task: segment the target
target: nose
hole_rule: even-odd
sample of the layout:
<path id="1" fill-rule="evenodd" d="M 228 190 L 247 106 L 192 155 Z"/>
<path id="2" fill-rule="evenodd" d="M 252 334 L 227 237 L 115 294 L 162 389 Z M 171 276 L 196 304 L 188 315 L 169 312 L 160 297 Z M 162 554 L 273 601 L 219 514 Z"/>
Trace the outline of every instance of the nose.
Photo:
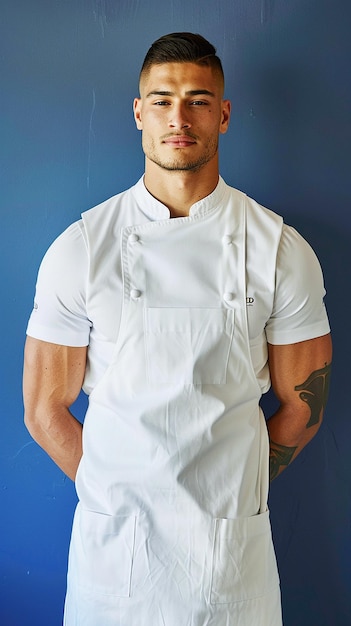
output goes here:
<path id="1" fill-rule="evenodd" d="M 184 106 L 180 104 L 178 105 L 173 105 L 171 108 L 169 122 L 169 127 L 175 129 L 187 129 L 191 127 L 191 123 L 188 115 Z"/>

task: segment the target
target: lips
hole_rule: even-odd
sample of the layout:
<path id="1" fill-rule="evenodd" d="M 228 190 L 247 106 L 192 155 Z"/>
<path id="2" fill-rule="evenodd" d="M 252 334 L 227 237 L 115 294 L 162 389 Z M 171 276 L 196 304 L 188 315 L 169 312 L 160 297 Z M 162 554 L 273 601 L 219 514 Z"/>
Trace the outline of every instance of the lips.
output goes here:
<path id="1" fill-rule="evenodd" d="M 190 146 L 195 144 L 196 140 L 193 138 L 189 136 L 185 135 L 173 135 L 164 139 L 163 142 L 164 144 L 172 146 L 181 148 Z"/>

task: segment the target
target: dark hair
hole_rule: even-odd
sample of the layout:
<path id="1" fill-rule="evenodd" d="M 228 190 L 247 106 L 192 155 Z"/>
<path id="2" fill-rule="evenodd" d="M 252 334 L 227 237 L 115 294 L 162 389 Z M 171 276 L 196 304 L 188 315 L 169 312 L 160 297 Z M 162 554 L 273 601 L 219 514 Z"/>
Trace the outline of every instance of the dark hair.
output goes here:
<path id="1" fill-rule="evenodd" d="M 216 54 L 216 48 L 201 35 L 187 32 L 173 33 L 161 37 L 152 44 L 145 57 L 140 73 L 140 77 L 149 71 L 152 65 L 174 62 L 192 62 L 200 65 L 209 66 L 216 70 L 224 82 L 224 75 L 221 61 Z"/>

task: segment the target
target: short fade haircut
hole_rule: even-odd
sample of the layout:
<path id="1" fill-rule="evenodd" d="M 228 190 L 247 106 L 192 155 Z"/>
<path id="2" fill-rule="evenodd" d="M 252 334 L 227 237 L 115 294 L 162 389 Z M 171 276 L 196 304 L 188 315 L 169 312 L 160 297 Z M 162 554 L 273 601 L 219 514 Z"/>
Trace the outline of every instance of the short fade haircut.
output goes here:
<path id="1" fill-rule="evenodd" d="M 219 74 L 224 85 L 224 74 L 222 64 L 220 59 L 216 54 L 216 48 L 201 35 L 188 32 L 166 34 L 158 39 L 152 44 L 145 57 L 140 74 L 140 78 L 148 73 L 153 65 L 158 65 L 166 63 L 175 62 L 181 63 L 190 62 L 200 65 L 210 67 Z"/>

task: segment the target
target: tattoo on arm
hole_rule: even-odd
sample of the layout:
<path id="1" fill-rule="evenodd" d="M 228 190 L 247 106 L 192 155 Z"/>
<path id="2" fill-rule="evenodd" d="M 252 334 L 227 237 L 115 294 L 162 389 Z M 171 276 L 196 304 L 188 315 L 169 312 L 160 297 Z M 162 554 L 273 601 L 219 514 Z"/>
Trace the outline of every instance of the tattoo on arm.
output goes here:
<path id="1" fill-rule="evenodd" d="M 272 481 L 278 474 L 280 470 L 281 466 L 286 466 L 290 463 L 295 452 L 298 447 L 290 447 L 279 444 L 274 442 L 270 439 L 270 453 L 269 464 L 270 480 Z"/>
<path id="2" fill-rule="evenodd" d="M 295 391 L 299 391 L 299 398 L 308 405 L 310 412 L 310 418 L 306 425 L 306 429 L 318 424 L 321 420 L 328 396 L 329 388 L 331 365 L 326 363 L 323 368 L 313 371 L 302 384 L 295 386 Z M 273 480 L 279 473 L 282 467 L 289 465 L 293 458 L 298 446 L 287 446 L 274 442 L 270 439 L 270 457 L 269 461 L 270 471 L 270 480 Z"/>
<path id="3" fill-rule="evenodd" d="M 295 390 L 300 392 L 299 396 L 302 401 L 308 404 L 310 411 L 310 418 L 305 428 L 309 428 L 319 423 L 321 418 L 327 401 L 329 389 L 330 373 L 331 368 L 330 364 L 326 364 L 323 368 L 317 370 L 311 373 L 304 383 L 295 386 Z"/>

